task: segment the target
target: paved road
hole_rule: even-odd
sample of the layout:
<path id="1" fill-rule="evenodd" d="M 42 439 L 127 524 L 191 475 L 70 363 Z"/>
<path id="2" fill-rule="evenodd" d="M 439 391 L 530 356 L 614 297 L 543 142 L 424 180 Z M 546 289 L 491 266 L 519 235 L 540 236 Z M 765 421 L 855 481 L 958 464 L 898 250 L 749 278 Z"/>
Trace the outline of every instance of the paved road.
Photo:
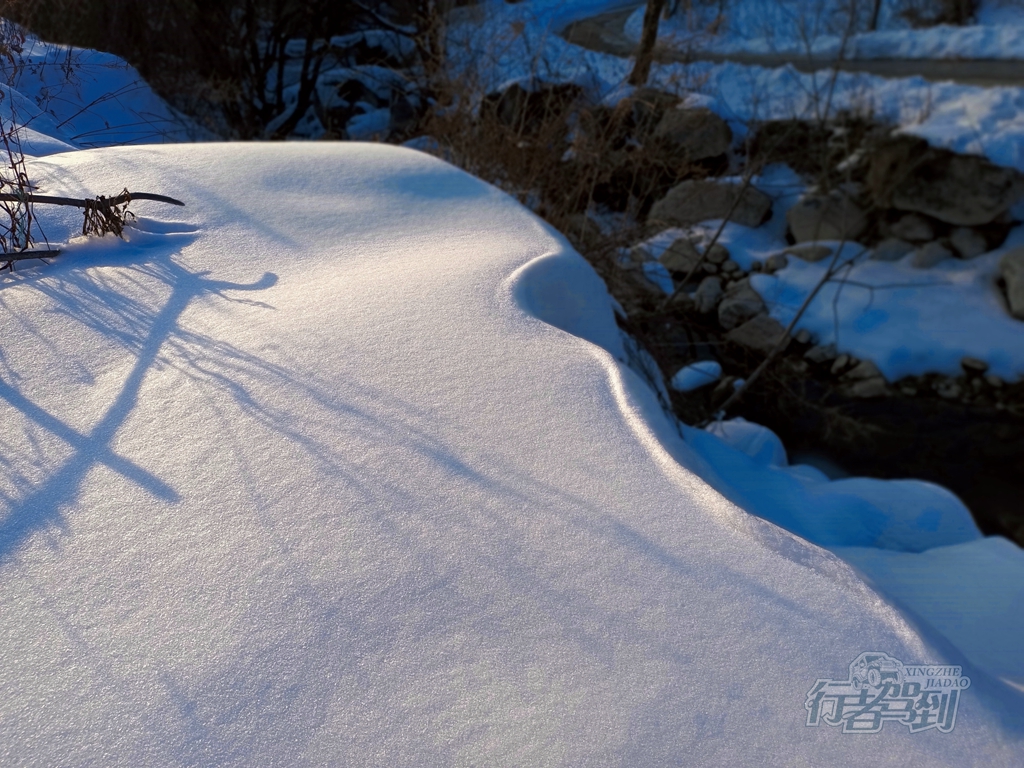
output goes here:
<path id="1" fill-rule="evenodd" d="M 840 70 L 862 72 L 884 77 L 897 78 L 920 76 L 933 81 L 953 81 L 965 84 L 988 86 L 1024 86 L 1024 60 L 1009 61 L 1005 60 L 856 59 L 837 62 Z M 636 45 L 622 32 L 625 22 L 638 5 L 634 7 L 596 16 L 573 24 L 563 30 L 562 36 L 570 42 L 597 51 L 625 57 L 633 54 Z M 791 64 L 800 71 L 811 72 L 835 67 L 836 63 L 833 59 L 782 54 L 717 54 L 698 51 L 680 51 L 660 45 L 656 50 L 656 59 L 662 62 L 691 62 L 695 61 L 730 62 L 774 68 Z"/>

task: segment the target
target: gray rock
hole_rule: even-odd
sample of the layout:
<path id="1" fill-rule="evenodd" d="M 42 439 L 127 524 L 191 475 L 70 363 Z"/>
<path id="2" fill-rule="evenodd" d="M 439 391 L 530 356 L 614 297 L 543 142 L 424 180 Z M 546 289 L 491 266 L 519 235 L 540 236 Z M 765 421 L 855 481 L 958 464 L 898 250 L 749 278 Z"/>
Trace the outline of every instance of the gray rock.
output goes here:
<path id="1" fill-rule="evenodd" d="M 851 357 L 845 353 L 838 356 L 831 367 L 830 372 L 833 376 L 839 374 L 847 368 L 851 361 Z"/>
<path id="2" fill-rule="evenodd" d="M 805 345 L 811 342 L 812 337 L 810 332 L 806 329 L 800 329 L 797 333 L 795 337 L 796 341 L 800 344 Z"/>
<path id="3" fill-rule="evenodd" d="M 732 132 L 724 120 L 708 108 L 684 109 L 667 109 L 654 131 L 654 138 L 661 140 L 670 145 L 673 149 L 681 152 L 691 162 L 720 156 L 728 151 L 732 140 Z"/>
<path id="4" fill-rule="evenodd" d="M 766 314 L 760 314 L 750 319 L 729 331 L 726 335 L 727 340 L 767 355 L 782 341 L 783 350 L 789 341 L 784 328 L 778 321 Z"/>
<path id="5" fill-rule="evenodd" d="M 815 263 L 823 260 L 829 257 L 833 254 L 833 249 L 827 246 L 810 243 L 805 245 L 795 246 L 784 251 L 784 254 L 792 255 L 804 261 Z"/>
<path id="6" fill-rule="evenodd" d="M 943 261 L 953 257 L 952 252 L 938 241 L 927 244 L 915 250 L 911 260 L 911 266 L 918 268 L 930 268 Z"/>
<path id="7" fill-rule="evenodd" d="M 862 360 L 841 378 L 845 381 L 861 381 L 881 377 L 884 379 L 881 372 L 873 362 L 869 360 Z"/>
<path id="8" fill-rule="evenodd" d="M 735 262 L 730 259 L 724 262 L 721 266 L 721 269 L 724 274 L 729 274 L 742 271 L 739 265 Z"/>
<path id="9" fill-rule="evenodd" d="M 949 241 L 958 254 L 960 258 L 969 260 L 986 253 L 989 248 L 985 237 L 972 228 L 958 227 L 952 231 L 949 237 Z"/>
<path id="10" fill-rule="evenodd" d="M 1000 273 L 1006 284 L 1006 292 L 1011 314 L 1017 319 L 1024 320 L 1024 246 L 1010 249 L 1002 258 L 1000 262 Z"/>
<path id="11" fill-rule="evenodd" d="M 772 274 L 785 268 L 788 266 L 788 259 L 786 255 L 780 253 L 769 256 L 765 263 L 765 270 L 768 274 Z"/>
<path id="12" fill-rule="evenodd" d="M 892 262 L 899 260 L 914 250 L 914 246 L 903 240 L 895 238 L 887 238 L 879 243 L 873 250 L 870 258 L 877 261 Z"/>
<path id="13" fill-rule="evenodd" d="M 1011 169 L 997 166 L 979 156 L 959 155 L 949 151 L 929 147 L 925 141 L 909 136 L 890 137 L 872 150 L 867 182 L 876 204 L 904 211 L 921 213 L 950 224 L 961 226 L 977 226 L 992 222 L 1024 195 L 1024 176 Z"/>
<path id="14" fill-rule="evenodd" d="M 925 242 L 933 240 L 936 235 L 932 224 L 918 214 L 905 214 L 898 221 L 884 228 L 890 236 L 900 239 L 913 242 Z"/>
<path id="15" fill-rule="evenodd" d="M 787 212 L 787 223 L 795 240 L 799 243 L 822 240 L 840 240 L 855 241 L 862 233 L 867 225 L 867 219 L 861 208 L 846 194 L 837 190 L 826 196 L 813 195 L 803 198 Z"/>
<path id="16" fill-rule="evenodd" d="M 845 388 L 846 393 L 853 397 L 868 399 L 884 396 L 888 393 L 888 387 L 885 379 L 879 376 L 871 378 L 859 380 L 854 382 Z"/>
<path id="17" fill-rule="evenodd" d="M 698 287 L 694 294 L 694 301 L 697 309 L 700 313 L 705 314 L 712 312 L 715 308 L 723 293 L 721 281 L 718 277 L 709 277 L 704 278 Z"/>
<path id="18" fill-rule="evenodd" d="M 837 351 L 835 345 L 831 343 L 826 345 L 817 345 L 808 350 L 804 353 L 804 358 L 812 363 L 819 364 L 835 360 L 837 356 Z"/>
<path id="19" fill-rule="evenodd" d="M 750 272 L 755 273 L 759 273 L 764 271 L 765 266 L 763 262 L 755 261 L 751 263 Z"/>
<path id="20" fill-rule="evenodd" d="M 985 374 L 989 368 L 989 364 L 983 360 L 965 355 L 960 362 L 961 367 L 967 374 Z"/>
<path id="21" fill-rule="evenodd" d="M 677 238 L 661 256 L 658 260 L 668 269 L 676 272 L 687 273 L 698 266 L 701 260 L 700 253 L 690 240 L 686 238 Z"/>
<path id="22" fill-rule="evenodd" d="M 720 243 L 716 243 L 708 251 L 706 256 L 707 260 L 714 264 L 721 265 L 730 259 L 730 254 L 726 247 Z"/>
<path id="23" fill-rule="evenodd" d="M 733 329 L 754 317 L 765 312 L 766 308 L 759 294 L 749 285 L 749 281 L 743 280 L 733 285 L 727 290 L 718 306 L 718 316 L 720 325 L 727 330 Z"/>
<path id="24" fill-rule="evenodd" d="M 705 273 L 713 275 L 719 273 L 719 266 L 710 262 L 704 262 L 703 267 L 702 267 Z"/>
<path id="25" fill-rule="evenodd" d="M 989 374 L 984 377 L 986 382 L 992 387 L 996 389 L 1000 389 L 1004 386 L 1004 382 L 1001 377 L 993 374 Z"/>
<path id="26" fill-rule="evenodd" d="M 729 219 L 734 222 L 749 227 L 759 226 L 771 209 L 772 201 L 769 196 L 751 186 L 740 194 L 741 186 L 737 184 L 721 183 L 710 180 L 685 180 L 668 191 L 666 196 L 653 205 L 647 221 L 676 227 L 687 227 L 706 220 L 726 218 L 736 199 L 740 199 Z"/>

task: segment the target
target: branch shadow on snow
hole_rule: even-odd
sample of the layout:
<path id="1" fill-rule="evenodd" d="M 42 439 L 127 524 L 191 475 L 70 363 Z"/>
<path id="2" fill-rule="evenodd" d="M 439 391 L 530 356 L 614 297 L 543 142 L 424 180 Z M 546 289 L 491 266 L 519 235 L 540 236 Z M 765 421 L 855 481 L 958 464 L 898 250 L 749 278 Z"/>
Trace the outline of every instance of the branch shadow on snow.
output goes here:
<path id="1" fill-rule="evenodd" d="M 173 343 L 195 336 L 179 327 L 180 317 L 195 300 L 216 297 L 230 300 L 228 293 L 258 291 L 274 286 L 277 277 L 268 271 L 257 281 L 243 284 L 209 279 L 208 273 L 191 271 L 172 257 L 197 237 L 184 226 L 164 225 L 160 234 L 140 237 L 140 244 L 115 244 L 112 254 L 110 241 L 91 241 L 76 254 L 73 249 L 61 262 L 46 270 L 28 270 L 3 287 L 8 289 L 18 286 L 39 292 L 50 300 L 51 313 L 65 316 L 131 351 L 136 360 L 104 413 L 88 431 L 79 430 L 36 403 L 31 392 L 23 391 L 5 356 L 0 356 L 0 398 L 24 417 L 32 426 L 61 440 L 72 452 L 40 482 L 32 483 L 16 476 L 14 494 L 0 493 L 0 503 L 7 511 L 0 520 L 0 564 L 10 558 L 33 533 L 52 527 L 65 528 L 64 510 L 75 502 L 86 474 L 100 465 L 120 475 L 160 500 L 178 502 L 180 493 L 156 475 L 113 449 L 112 442 L 135 408 L 146 374 Z M 93 267 L 121 267 L 140 280 L 155 279 L 169 291 L 161 307 L 154 307 L 122 292 L 108 274 Z M 55 351 L 54 343 L 47 338 L 47 324 L 35 324 L 27 318 L 14 316 L 0 291 L 0 310 Z M 11 467 L 15 462 L 0 454 L 0 464 Z M 84 364 L 81 373 L 92 378 Z"/>

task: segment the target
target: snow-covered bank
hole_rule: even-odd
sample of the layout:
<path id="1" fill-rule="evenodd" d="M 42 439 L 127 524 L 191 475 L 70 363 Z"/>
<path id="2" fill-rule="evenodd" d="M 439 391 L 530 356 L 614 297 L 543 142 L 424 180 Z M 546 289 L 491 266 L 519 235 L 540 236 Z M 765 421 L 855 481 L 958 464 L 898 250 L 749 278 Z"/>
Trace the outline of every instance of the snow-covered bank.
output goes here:
<path id="1" fill-rule="evenodd" d="M 774 53 L 798 56 L 834 56 L 842 52 L 846 58 L 875 59 L 933 59 L 954 58 L 1024 60 L 1024 6 L 1011 0 L 990 0 L 981 2 L 974 23 L 963 26 L 939 25 L 914 29 L 903 12 L 913 4 L 893 0 L 881 2 L 876 31 L 870 31 L 870 3 L 861 3 L 852 26 L 849 19 L 849 3 L 835 0 L 728 0 L 723 4 L 692 3 L 688 10 L 681 9 L 659 25 L 659 41 L 664 44 L 718 53 Z M 625 21 L 624 32 L 630 39 L 640 40 L 644 10 L 642 5 Z"/>
<path id="2" fill-rule="evenodd" d="M 188 201 L 179 222 L 138 204 L 146 231 L 129 242 L 95 240 L 47 268 L 18 271 L 0 290 L 10 325 L 5 339 L 2 404 L 5 431 L 0 580 L 5 643 L 0 753 L 11 762 L 467 764 L 489 763 L 656 764 L 684 755 L 693 764 L 898 761 L 934 765 L 1013 765 L 1019 761 L 1024 723 L 1019 699 L 972 664 L 954 732 L 912 736 L 891 726 L 871 740 L 805 726 L 804 698 L 817 678 L 840 675 L 861 651 L 878 649 L 909 662 L 962 662 L 957 653 L 925 627 L 917 632 L 830 555 L 734 508 L 687 467 L 699 458 L 676 437 L 647 387 L 591 339 L 615 348 L 615 325 L 604 287 L 562 240 L 506 196 L 422 154 L 368 145 L 138 147 L 54 155 L 32 165 L 47 191 L 72 193 L 120 187 L 125 177 Z M 70 236 L 78 219 L 47 214 L 51 237 Z"/>
<path id="3" fill-rule="evenodd" d="M 0 108 L 5 125 L 18 125 L 22 147 L 26 153 L 37 157 L 71 149 L 169 142 L 183 142 L 210 137 L 189 119 L 170 108 L 125 60 L 111 54 L 51 44 L 28 36 L 20 52 L 12 53 L 10 61 L 4 61 L 4 74 L 13 85 L 3 85 Z"/>

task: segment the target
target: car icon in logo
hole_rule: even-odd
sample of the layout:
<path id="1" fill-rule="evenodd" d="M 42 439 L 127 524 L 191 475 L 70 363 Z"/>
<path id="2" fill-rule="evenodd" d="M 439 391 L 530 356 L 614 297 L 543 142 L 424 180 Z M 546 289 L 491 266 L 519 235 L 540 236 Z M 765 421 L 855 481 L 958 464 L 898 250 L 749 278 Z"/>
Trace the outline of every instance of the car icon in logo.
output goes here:
<path id="1" fill-rule="evenodd" d="M 900 661 L 882 653 L 865 652 L 858 656 L 850 666 L 850 681 L 855 689 L 860 690 L 866 685 L 872 688 L 877 688 L 884 684 L 902 684 L 905 677 L 904 665 Z"/>

